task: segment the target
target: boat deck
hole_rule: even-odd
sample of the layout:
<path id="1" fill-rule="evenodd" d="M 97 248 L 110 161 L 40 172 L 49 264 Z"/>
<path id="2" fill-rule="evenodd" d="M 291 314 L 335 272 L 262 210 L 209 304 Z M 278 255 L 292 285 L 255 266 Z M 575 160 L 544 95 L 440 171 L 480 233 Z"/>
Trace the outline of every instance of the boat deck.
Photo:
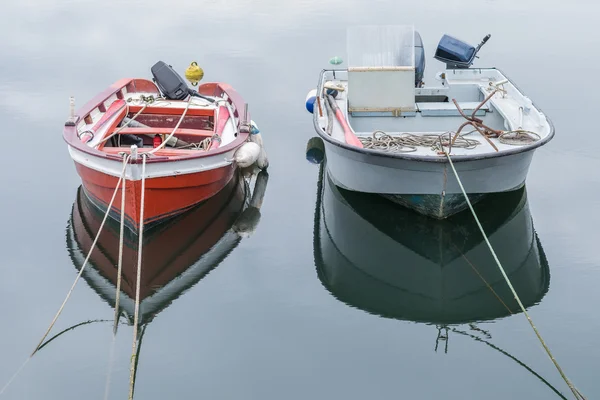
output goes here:
<path id="1" fill-rule="evenodd" d="M 78 133 L 86 145 L 109 154 L 118 154 L 135 143 L 142 153 L 153 149 L 153 138 L 158 134 L 163 141 L 171 134 L 177 125 L 177 130 L 164 149 L 160 149 L 157 155 L 169 156 L 190 154 L 208 150 L 208 142 L 219 129 L 222 147 L 236 139 L 237 125 L 235 118 L 230 118 L 229 113 L 230 105 L 223 101 L 215 103 L 199 97 L 192 97 L 189 101 L 176 101 L 159 98 L 157 92 L 148 91 L 134 92 L 127 92 L 123 90 L 120 96 L 113 94 L 81 120 L 77 127 Z M 206 96 L 215 100 L 227 100 L 222 98 Z M 220 119 L 220 113 L 224 113 Z"/>
<path id="2" fill-rule="evenodd" d="M 444 86 L 415 88 L 415 105 L 413 109 L 393 110 L 349 110 L 348 90 L 352 90 L 346 71 L 336 71 L 335 80 L 331 71 L 325 71 L 322 76 L 321 87 L 325 84 L 344 87 L 337 94 L 335 101 L 356 136 L 368 147 L 365 139 L 373 137 L 374 133 L 378 136 L 389 135 L 396 139 L 401 136 L 414 138 L 422 143 L 415 148 L 403 148 L 407 155 L 422 156 L 443 156 L 439 151 L 439 146 L 432 148 L 432 143 L 439 134 L 448 142 L 460 126 L 467 121 L 460 113 L 451 99 L 455 99 L 465 114 L 470 117 L 473 112 L 495 88 L 494 83 L 505 79 L 501 73 L 494 69 L 465 70 L 447 71 Z M 521 130 L 533 133 L 528 135 L 535 140 L 506 143 L 495 137 L 485 138 L 470 125 L 466 125 L 461 132 L 461 137 L 475 142 L 476 146 L 462 147 L 458 139 L 450 152 L 454 155 L 480 155 L 501 152 L 514 151 L 516 147 L 529 147 L 547 138 L 552 132 L 551 127 L 542 113 L 509 81 L 500 86 L 505 92 L 496 92 L 475 114 L 486 126 L 503 132 Z M 325 106 L 326 100 L 320 97 L 321 112 L 315 108 L 319 125 L 325 133 L 328 122 Z M 343 126 L 334 118 L 331 137 L 335 140 L 345 143 Z M 384 151 L 398 151 L 386 148 L 389 137 L 378 140 L 377 149 Z"/>

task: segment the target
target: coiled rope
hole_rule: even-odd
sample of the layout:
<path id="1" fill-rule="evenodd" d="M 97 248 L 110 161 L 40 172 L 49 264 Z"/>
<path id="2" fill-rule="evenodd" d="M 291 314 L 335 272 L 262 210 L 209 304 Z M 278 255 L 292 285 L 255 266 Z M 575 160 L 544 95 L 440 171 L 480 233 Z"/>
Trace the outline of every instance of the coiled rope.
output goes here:
<path id="1" fill-rule="evenodd" d="M 534 331 L 537 337 L 563 379 L 569 387 L 573 394 L 577 400 L 581 399 L 585 400 L 585 398 L 574 386 L 566 376 L 548 347 L 544 341 L 526 310 L 507 275 L 498 258 L 479 220 L 463 186 L 460 178 L 456 170 L 449 154 L 445 152 L 447 158 L 458 183 L 464 197 L 474 218 L 493 257 L 513 295 Z"/>
<path id="2" fill-rule="evenodd" d="M 463 148 L 469 150 L 473 149 L 482 143 L 478 140 L 465 137 L 465 136 L 477 131 L 475 130 L 461 134 L 454 139 L 450 136 L 456 132 L 451 131 L 440 134 L 421 134 L 401 133 L 397 135 L 392 135 L 380 130 L 375 130 L 370 137 L 358 137 L 365 149 L 366 148 L 388 152 L 412 152 L 416 151 L 418 147 L 429 147 L 434 151 L 441 151 L 443 147 L 450 147 Z M 532 143 L 540 140 L 540 136 L 535 132 L 519 129 L 518 130 L 504 131 L 497 136 L 487 136 L 488 138 L 493 137 L 497 137 L 499 142 L 509 145 L 522 145 Z"/>
<path id="3" fill-rule="evenodd" d="M 452 140 L 449 132 L 438 134 L 426 134 L 418 135 L 407 133 L 401 133 L 398 135 L 391 135 L 381 130 L 373 131 L 372 137 L 358 137 L 365 148 L 380 150 L 388 152 L 413 152 L 417 150 L 417 147 L 429 147 L 436 150 L 440 146 L 449 146 Z M 459 136 L 458 140 L 451 146 L 470 149 L 474 148 L 481 143 L 474 139 L 463 137 L 472 132 L 469 132 Z"/>

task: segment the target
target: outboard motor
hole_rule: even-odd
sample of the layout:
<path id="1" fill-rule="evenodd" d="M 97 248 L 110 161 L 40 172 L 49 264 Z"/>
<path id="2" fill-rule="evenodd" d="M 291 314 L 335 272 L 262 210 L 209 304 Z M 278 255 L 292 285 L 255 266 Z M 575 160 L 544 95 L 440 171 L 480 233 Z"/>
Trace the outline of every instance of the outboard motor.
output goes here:
<path id="1" fill-rule="evenodd" d="M 441 38 L 435 53 L 434 58 L 445 63 L 448 70 L 449 69 L 462 69 L 469 68 L 472 64 L 480 48 L 488 41 L 491 35 L 487 34 L 476 48 L 466 43 L 448 35 L 445 35 Z"/>
<path id="2" fill-rule="evenodd" d="M 188 87 L 184 79 L 169 65 L 162 61 L 158 61 L 151 69 L 154 81 L 165 98 L 171 100 L 184 100 L 189 95 L 202 98 L 210 102 L 214 102 L 214 99 L 201 95 Z"/>
<path id="3" fill-rule="evenodd" d="M 165 98 L 171 100 L 183 100 L 188 96 L 190 91 L 184 79 L 169 65 L 162 61 L 158 61 L 151 69 L 154 83 L 155 82 Z"/>
<path id="4" fill-rule="evenodd" d="M 423 83 L 423 78 L 425 67 L 425 57 L 423 43 L 420 34 L 416 31 L 414 31 L 415 36 L 414 39 L 414 44 L 415 68 L 415 87 L 421 87 Z"/>

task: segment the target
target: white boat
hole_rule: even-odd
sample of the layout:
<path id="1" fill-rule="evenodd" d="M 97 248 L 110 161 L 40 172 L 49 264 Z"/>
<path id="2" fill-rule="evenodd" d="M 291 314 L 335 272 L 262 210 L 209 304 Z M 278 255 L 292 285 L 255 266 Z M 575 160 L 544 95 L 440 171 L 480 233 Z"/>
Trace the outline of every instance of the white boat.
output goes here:
<path id="1" fill-rule="evenodd" d="M 467 204 L 449 162 L 449 156 L 472 203 L 478 202 L 485 194 L 515 190 L 523 186 L 535 149 L 545 144 L 554 137 L 554 126 L 538 107 L 499 69 L 472 67 L 473 62 L 489 35 L 476 47 L 446 35 L 440 40 L 434 57 L 446 65 L 436 76 L 436 85 L 424 85 L 425 61 L 421 37 L 412 26 L 360 26 L 347 29 L 348 67 L 341 69 L 325 69 L 320 74 L 317 89 L 308 93 L 306 107 L 313 115 L 315 129 L 324 141 L 328 169 L 336 185 L 349 190 L 379 194 L 428 216 L 443 219 L 466 208 Z"/>

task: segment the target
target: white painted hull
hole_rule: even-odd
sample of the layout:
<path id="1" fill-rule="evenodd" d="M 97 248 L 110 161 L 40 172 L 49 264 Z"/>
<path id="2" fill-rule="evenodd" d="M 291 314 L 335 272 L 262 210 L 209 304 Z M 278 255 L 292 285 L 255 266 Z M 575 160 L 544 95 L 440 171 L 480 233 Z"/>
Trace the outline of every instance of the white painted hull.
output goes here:
<path id="1" fill-rule="evenodd" d="M 340 147 L 326 141 L 327 168 L 337 185 L 346 189 L 360 192 L 399 195 L 429 195 L 461 194 L 460 186 L 448 162 L 429 162 L 386 157 L 377 155 L 362 154 L 351 149 Z M 500 157 L 457 162 L 453 162 L 463 185 L 468 193 L 482 194 L 509 191 L 520 187 L 524 184 L 533 155 L 533 150 Z"/>
<path id="2" fill-rule="evenodd" d="M 169 177 L 203 172 L 229 166 L 233 163 L 233 157 L 238 148 L 236 147 L 227 152 L 206 157 L 165 162 L 151 163 L 146 163 L 145 179 Z M 119 178 L 122 172 L 123 166 L 122 161 L 87 154 L 69 145 L 68 150 L 73 161 L 86 167 L 107 175 Z M 139 181 L 142 177 L 142 166 L 141 161 L 136 164 L 129 164 L 126 166 L 125 179 L 128 181 Z"/>

